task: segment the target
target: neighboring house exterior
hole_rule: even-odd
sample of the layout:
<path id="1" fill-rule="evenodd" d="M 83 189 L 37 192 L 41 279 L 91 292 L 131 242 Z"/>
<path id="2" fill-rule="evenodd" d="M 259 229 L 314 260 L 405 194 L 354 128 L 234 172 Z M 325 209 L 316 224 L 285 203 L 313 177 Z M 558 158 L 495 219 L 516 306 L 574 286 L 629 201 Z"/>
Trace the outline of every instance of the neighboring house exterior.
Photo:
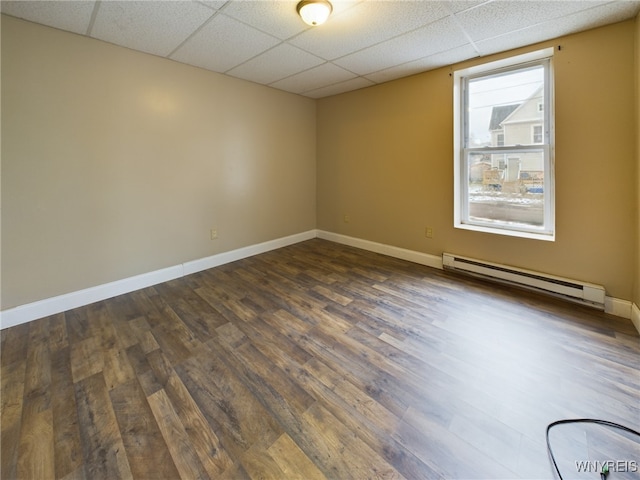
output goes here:
<path id="1" fill-rule="evenodd" d="M 491 133 L 491 146 L 504 146 L 505 144 L 504 129 L 501 123 L 522 104 L 513 104 L 509 105 L 496 106 L 492 108 L 492 112 L 489 129 Z"/>
<path id="2" fill-rule="evenodd" d="M 543 144 L 544 127 L 543 123 L 544 113 L 544 96 L 542 87 L 539 87 L 524 103 L 493 107 L 490 123 L 490 127 L 492 146 L 509 146 Z M 491 168 L 503 171 L 503 182 L 514 182 L 522 179 L 530 184 L 534 183 L 539 184 L 536 188 L 542 188 L 542 174 L 544 162 L 543 153 L 527 153 L 520 152 L 505 154 L 491 154 Z"/>

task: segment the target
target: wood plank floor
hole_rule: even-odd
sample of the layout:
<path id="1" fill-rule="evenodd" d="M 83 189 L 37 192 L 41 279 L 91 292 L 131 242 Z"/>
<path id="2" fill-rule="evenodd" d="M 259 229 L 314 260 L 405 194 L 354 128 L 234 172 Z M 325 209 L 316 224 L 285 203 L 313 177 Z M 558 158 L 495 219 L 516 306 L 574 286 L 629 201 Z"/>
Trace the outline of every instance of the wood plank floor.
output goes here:
<path id="1" fill-rule="evenodd" d="M 543 437 L 547 423 L 561 418 L 598 417 L 637 429 L 640 425 L 640 340 L 631 322 L 579 306 L 446 273 L 407 262 L 316 239 L 2 331 L 1 372 L 1 475 L 3 479 L 197 478 L 282 479 L 354 479 L 377 478 L 440 479 L 554 478 Z M 594 425 L 558 427 L 552 431 L 553 446 L 564 478 L 598 478 L 598 474 L 578 472 L 575 461 L 630 461 L 614 478 L 639 478 L 631 463 L 640 457 L 636 437 Z"/>

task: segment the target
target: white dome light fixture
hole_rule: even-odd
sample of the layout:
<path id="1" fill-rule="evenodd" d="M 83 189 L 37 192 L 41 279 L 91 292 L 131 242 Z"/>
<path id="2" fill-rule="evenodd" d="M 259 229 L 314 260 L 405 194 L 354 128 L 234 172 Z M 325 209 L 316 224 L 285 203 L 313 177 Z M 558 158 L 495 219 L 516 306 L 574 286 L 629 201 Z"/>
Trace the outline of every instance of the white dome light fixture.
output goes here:
<path id="1" fill-rule="evenodd" d="M 332 11 L 332 6 L 330 2 L 325 0 L 302 0 L 297 5 L 297 11 L 304 22 L 312 26 L 322 25 L 328 18 Z"/>

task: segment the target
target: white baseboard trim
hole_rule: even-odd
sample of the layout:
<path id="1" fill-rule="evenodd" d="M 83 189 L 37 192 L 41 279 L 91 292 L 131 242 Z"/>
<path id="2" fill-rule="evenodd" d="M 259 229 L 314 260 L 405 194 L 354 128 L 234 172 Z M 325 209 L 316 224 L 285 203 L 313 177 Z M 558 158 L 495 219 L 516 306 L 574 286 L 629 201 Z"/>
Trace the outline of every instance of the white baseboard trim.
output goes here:
<path id="1" fill-rule="evenodd" d="M 318 230 L 318 238 L 324 239 L 374 252 L 383 254 L 435 268 L 442 269 L 442 258 L 439 256 L 414 251 L 348 236 L 320 230 Z M 613 297 L 605 297 L 605 313 L 633 320 L 631 302 Z M 634 322 L 640 333 L 640 312 L 638 310 L 636 320 Z"/>
<path id="2" fill-rule="evenodd" d="M 170 280 L 183 276 L 182 266 L 178 265 L 92 287 L 26 304 L 0 312 L 0 329 L 3 329 L 86 305 Z"/>
<path id="3" fill-rule="evenodd" d="M 317 237 L 323 239 L 350 246 L 390 256 L 435 268 L 442 269 L 442 260 L 441 256 L 432 255 L 389 245 L 326 231 L 318 230 Z"/>
<path id="4" fill-rule="evenodd" d="M 631 320 L 633 323 L 637 331 L 640 333 L 640 309 L 637 304 L 633 303 L 632 305 L 631 316 Z"/>
<path id="5" fill-rule="evenodd" d="M 617 316 L 628 319 L 632 318 L 631 317 L 631 302 L 626 300 L 605 296 L 605 313 L 611 314 Z"/>
<path id="6" fill-rule="evenodd" d="M 184 275 L 187 275 L 215 267 L 266 252 L 316 238 L 317 234 L 316 230 L 309 231 L 245 247 L 204 258 L 184 263 Z"/>
<path id="7" fill-rule="evenodd" d="M 443 269 L 441 256 L 433 255 L 321 230 L 311 230 L 304 232 L 245 247 L 128 278 L 15 307 L 0 312 L 0 329 L 7 328 L 127 293 L 252 256 L 315 238 L 319 238 L 439 269 Z M 605 313 L 631 319 L 640 333 L 640 310 L 636 304 L 612 297 L 605 297 Z"/>
<path id="8" fill-rule="evenodd" d="M 0 330 L 83 306 L 181 277 L 258 254 L 311 239 L 316 237 L 316 229 L 305 232 L 245 247 L 162 269 L 73 292 L 49 298 L 1 311 L 0 316 Z"/>

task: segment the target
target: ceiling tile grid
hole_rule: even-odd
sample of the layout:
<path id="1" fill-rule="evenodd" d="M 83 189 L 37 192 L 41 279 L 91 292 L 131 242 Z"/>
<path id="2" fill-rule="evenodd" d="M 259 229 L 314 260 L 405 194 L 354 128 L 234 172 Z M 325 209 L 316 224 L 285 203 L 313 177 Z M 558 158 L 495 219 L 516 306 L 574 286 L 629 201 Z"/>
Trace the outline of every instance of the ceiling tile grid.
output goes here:
<path id="1" fill-rule="evenodd" d="M 220 14 L 215 14 L 207 23 L 184 42 L 169 58 L 185 63 L 197 66 L 217 72 L 223 73 L 255 57 L 280 43 L 278 39 L 263 32 L 248 26 L 230 17 Z"/>
<path id="2" fill-rule="evenodd" d="M 195 30 L 211 17 L 213 13 L 211 9 L 202 4 L 188 1 L 164 2 L 144 2 L 110 1 L 101 3 L 100 8 L 90 32 L 90 36 L 102 40 L 137 50 L 161 56 L 167 56 Z"/>
<path id="3" fill-rule="evenodd" d="M 0 4 L 0 11 L 7 14 L 34 22 L 79 34 L 85 34 L 91 21 L 92 13 L 94 9 L 94 2 L 72 1 L 67 2 L 35 1 L 9 1 L 3 0 Z"/>
<path id="4" fill-rule="evenodd" d="M 375 83 L 363 77 L 357 77 L 352 79 L 304 92 L 304 95 L 315 99 L 339 94 L 375 85 Z"/>
<path id="5" fill-rule="evenodd" d="M 273 83 L 270 85 L 276 88 L 300 94 L 304 92 L 321 88 L 324 86 L 343 82 L 355 78 L 355 74 L 332 63 L 327 62 L 318 66 L 293 75 Z"/>
<path id="6" fill-rule="evenodd" d="M 224 14 L 236 19 L 282 40 L 289 38 L 300 33 L 306 29 L 307 25 L 302 22 L 290 22 L 291 13 L 296 11 L 297 0 L 282 0 L 277 2 L 255 1 L 243 1 L 229 2 L 224 9 Z"/>
<path id="7" fill-rule="evenodd" d="M 393 57 L 395 65 L 402 64 L 464 45 L 467 41 L 463 33 L 453 19 L 447 17 L 428 25 L 365 49 L 333 61 L 337 64 L 360 75 L 365 75 L 388 68 L 388 58 Z"/>
<path id="8" fill-rule="evenodd" d="M 510 32 L 519 30 L 526 27 L 561 18 L 594 5 L 607 2 L 596 2 L 587 0 L 554 2 L 550 7 L 548 0 L 538 1 L 533 0 L 517 2 L 518 8 L 514 8 L 514 1 L 495 0 L 461 12 L 456 15 L 462 27 L 475 42 Z"/>
<path id="9" fill-rule="evenodd" d="M 637 2 L 609 2 L 559 18 L 493 37 L 476 43 L 477 47 L 483 56 L 539 42 L 540 38 L 545 39 L 550 39 L 605 25 L 619 22 L 634 17 L 638 11 Z"/>
<path id="10" fill-rule="evenodd" d="M 250 80 L 267 85 L 271 83 L 316 66 L 324 62 L 324 60 L 287 43 L 282 43 L 272 49 L 256 57 L 229 71 L 228 74 L 233 76 Z"/>
<path id="11" fill-rule="evenodd" d="M 438 1 L 370 1 L 361 2 L 330 18 L 328 22 L 320 27 L 308 29 L 295 38 L 291 39 L 291 43 L 328 60 L 332 60 L 374 45 L 438 20 L 447 16 L 448 12 Z"/>
<path id="12" fill-rule="evenodd" d="M 332 0 L 333 13 L 324 25 L 311 27 L 303 23 L 296 11 L 297 0 L 47 0 L 1 0 L 0 11 L 5 14 L 258 83 L 312 98 L 321 98 L 377 84 L 477 57 L 512 49 L 636 17 L 640 9 L 639 0 Z"/>
<path id="13" fill-rule="evenodd" d="M 364 76 L 375 83 L 382 83 L 396 79 L 416 74 L 467 60 L 478 56 L 477 52 L 474 46 L 469 44 L 465 44 L 455 48 L 431 55 L 426 56 L 418 59 L 369 74 Z"/>

